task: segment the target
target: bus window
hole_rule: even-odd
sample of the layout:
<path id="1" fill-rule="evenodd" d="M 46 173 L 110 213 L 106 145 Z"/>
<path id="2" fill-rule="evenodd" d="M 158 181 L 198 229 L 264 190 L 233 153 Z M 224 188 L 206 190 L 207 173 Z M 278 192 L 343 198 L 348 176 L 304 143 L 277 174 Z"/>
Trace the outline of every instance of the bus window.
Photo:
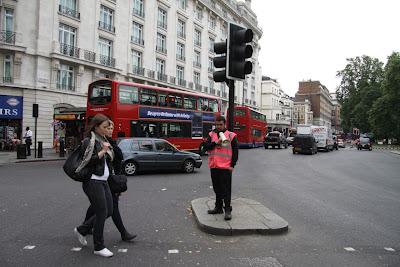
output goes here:
<path id="1" fill-rule="evenodd" d="M 158 105 L 161 106 L 167 106 L 167 102 L 166 100 L 167 98 L 165 94 L 159 94 L 158 97 Z"/>
<path id="2" fill-rule="evenodd" d="M 168 137 L 168 123 L 159 123 L 158 127 L 159 131 L 158 129 L 159 136 L 157 137 L 161 138 L 164 138 Z"/>
<path id="3" fill-rule="evenodd" d="M 169 94 L 168 97 L 168 105 L 169 107 L 182 108 L 182 97 L 177 95 Z"/>
<path id="4" fill-rule="evenodd" d="M 237 109 L 235 110 L 234 111 L 234 116 L 242 117 L 246 117 L 245 116 L 246 111 L 245 110 Z"/>
<path id="5" fill-rule="evenodd" d="M 122 104 L 133 104 L 138 103 L 138 88 L 133 86 L 121 85 L 119 87 L 119 102 Z"/>
<path id="6" fill-rule="evenodd" d="M 197 107 L 197 109 L 203 111 L 207 111 L 208 109 L 208 100 L 203 98 L 198 98 Z"/>
<path id="7" fill-rule="evenodd" d="M 157 125 L 153 123 L 141 122 L 140 125 L 139 137 L 156 137 L 157 135 Z"/>
<path id="8" fill-rule="evenodd" d="M 103 105 L 111 102 L 111 83 L 106 85 L 104 84 L 94 84 L 90 92 L 89 101 L 90 104 L 97 105 Z"/>
<path id="9" fill-rule="evenodd" d="M 145 89 L 141 89 L 141 104 L 146 105 L 157 105 L 157 95 L 155 91 Z"/>
<path id="10" fill-rule="evenodd" d="M 253 128 L 252 131 L 252 135 L 256 137 L 261 137 L 262 136 L 262 132 L 260 130 L 256 129 Z"/>
<path id="11" fill-rule="evenodd" d="M 179 123 L 171 122 L 169 125 L 169 131 L 168 136 L 171 137 L 191 137 L 191 123 Z"/>
<path id="12" fill-rule="evenodd" d="M 213 124 L 205 123 L 203 125 L 203 137 L 206 138 L 209 136 L 209 132 L 211 132 L 213 127 Z"/>
<path id="13" fill-rule="evenodd" d="M 194 109 L 192 110 L 196 109 L 196 98 L 192 97 L 185 97 L 184 100 L 184 108 L 187 109 Z"/>
<path id="14" fill-rule="evenodd" d="M 219 111 L 218 110 L 218 101 L 216 100 L 209 100 L 209 106 L 208 111 L 215 112 Z"/>

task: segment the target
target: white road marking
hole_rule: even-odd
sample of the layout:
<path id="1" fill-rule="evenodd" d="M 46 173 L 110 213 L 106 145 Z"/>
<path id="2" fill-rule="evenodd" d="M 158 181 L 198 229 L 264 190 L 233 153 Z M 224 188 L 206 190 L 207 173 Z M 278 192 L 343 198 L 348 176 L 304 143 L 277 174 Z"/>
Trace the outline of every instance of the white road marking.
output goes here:
<path id="1" fill-rule="evenodd" d="M 161 191 L 167 191 L 167 188 L 162 188 Z"/>
<path id="2" fill-rule="evenodd" d="M 387 251 L 394 252 L 395 252 L 395 249 L 388 247 L 383 248 Z"/>
<path id="3" fill-rule="evenodd" d="M 76 252 L 77 252 L 81 251 L 82 247 L 74 247 L 70 250 Z"/>
<path id="4" fill-rule="evenodd" d="M 356 251 L 354 248 L 350 247 L 345 247 L 344 249 L 347 251 L 352 252 Z"/>
<path id="5" fill-rule="evenodd" d="M 31 250 L 35 248 L 37 246 L 32 245 L 28 245 L 24 247 L 24 249 L 29 250 Z"/>
<path id="6" fill-rule="evenodd" d="M 175 254 L 179 253 L 179 250 L 175 249 L 171 249 L 173 250 L 168 250 L 168 253 L 171 254 Z"/>
<path id="7" fill-rule="evenodd" d="M 118 249 L 118 252 L 123 253 L 127 253 L 128 249 Z"/>

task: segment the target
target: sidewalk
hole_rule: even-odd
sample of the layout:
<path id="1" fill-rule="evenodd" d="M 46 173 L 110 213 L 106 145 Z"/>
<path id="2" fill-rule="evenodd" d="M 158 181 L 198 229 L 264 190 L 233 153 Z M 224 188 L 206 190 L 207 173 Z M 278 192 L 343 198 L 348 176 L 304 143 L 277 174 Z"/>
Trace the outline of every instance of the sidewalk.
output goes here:
<path id="1" fill-rule="evenodd" d="M 27 158 L 25 159 L 17 159 L 17 152 L 15 151 L 4 151 L 0 152 L 0 165 L 15 163 L 31 162 L 52 161 L 64 160 L 67 158 L 65 157 L 60 157 L 58 152 L 57 154 L 54 149 L 43 149 L 43 157 L 41 158 L 35 158 L 34 155 L 34 151 L 32 148 L 31 152 L 31 156 L 27 156 Z"/>
<path id="2" fill-rule="evenodd" d="M 196 199 L 191 202 L 192 209 L 197 222 L 200 229 L 208 233 L 216 235 L 229 235 L 252 234 L 276 234 L 286 232 L 288 231 L 288 223 L 279 216 L 260 203 L 250 199 L 242 198 L 232 199 L 232 220 L 228 221 L 224 221 L 224 214 L 211 215 L 206 212 L 214 207 L 215 199 L 205 197 Z"/>

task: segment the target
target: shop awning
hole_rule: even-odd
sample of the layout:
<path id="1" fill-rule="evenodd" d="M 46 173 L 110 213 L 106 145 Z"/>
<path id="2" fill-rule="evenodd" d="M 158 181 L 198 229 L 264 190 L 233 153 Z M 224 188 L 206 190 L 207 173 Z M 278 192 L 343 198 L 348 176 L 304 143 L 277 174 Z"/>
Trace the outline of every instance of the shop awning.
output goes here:
<path id="1" fill-rule="evenodd" d="M 70 108 L 60 111 L 59 114 L 55 114 L 54 117 L 55 120 L 83 120 L 85 119 L 86 111 L 86 107 L 73 107 L 75 108 Z"/>

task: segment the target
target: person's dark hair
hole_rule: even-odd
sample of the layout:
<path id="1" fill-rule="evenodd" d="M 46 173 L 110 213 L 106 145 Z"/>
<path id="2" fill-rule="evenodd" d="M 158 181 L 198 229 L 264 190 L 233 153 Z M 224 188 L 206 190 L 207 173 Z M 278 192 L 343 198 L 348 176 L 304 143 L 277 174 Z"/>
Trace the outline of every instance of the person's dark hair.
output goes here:
<path id="1" fill-rule="evenodd" d="M 26 127 L 26 131 L 30 130 L 30 127 Z"/>
<path id="2" fill-rule="evenodd" d="M 91 131 L 94 131 L 95 127 L 100 125 L 105 121 L 107 121 L 109 123 L 110 119 L 106 116 L 104 114 L 98 113 L 100 114 L 96 114 L 90 121 L 87 128 L 86 127 L 85 135 L 86 137 L 90 137 L 91 135 Z"/>
<path id="3" fill-rule="evenodd" d="M 222 122 L 226 123 L 226 120 L 224 116 L 218 116 L 216 119 L 216 121 L 224 121 Z"/>

